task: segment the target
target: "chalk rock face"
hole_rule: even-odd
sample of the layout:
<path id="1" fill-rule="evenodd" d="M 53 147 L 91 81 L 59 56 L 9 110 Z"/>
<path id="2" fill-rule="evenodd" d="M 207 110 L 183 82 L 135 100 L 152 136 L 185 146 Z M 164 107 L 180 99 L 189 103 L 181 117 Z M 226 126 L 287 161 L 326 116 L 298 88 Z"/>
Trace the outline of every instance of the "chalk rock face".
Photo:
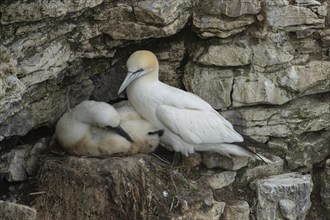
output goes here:
<path id="1" fill-rule="evenodd" d="M 258 202 L 257 207 L 257 219 L 304 219 L 311 204 L 310 197 L 313 187 L 312 179 L 310 175 L 303 175 L 295 173 L 288 173 L 280 175 L 271 176 L 266 179 L 258 180 L 252 183 L 252 188 L 256 191 L 257 195 Z"/>

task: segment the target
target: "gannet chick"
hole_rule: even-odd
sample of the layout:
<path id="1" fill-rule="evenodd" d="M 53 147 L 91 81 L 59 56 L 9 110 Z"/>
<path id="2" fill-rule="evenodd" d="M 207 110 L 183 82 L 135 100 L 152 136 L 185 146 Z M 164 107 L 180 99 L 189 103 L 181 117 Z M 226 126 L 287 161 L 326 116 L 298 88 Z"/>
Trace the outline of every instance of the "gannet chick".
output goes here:
<path id="1" fill-rule="evenodd" d="M 160 136 L 162 136 L 164 132 L 162 129 L 158 130 L 148 122 L 142 118 L 128 102 L 124 102 L 124 105 L 116 108 L 117 112 L 119 113 L 121 122 L 120 125 L 130 136 L 133 140 L 132 146 L 127 153 L 134 154 L 142 152 L 143 153 L 149 153 L 155 150 L 155 148 L 159 145 L 160 141 Z"/>
<path id="2" fill-rule="evenodd" d="M 232 155 L 250 157 L 270 162 L 268 159 L 251 151 L 232 143 L 237 142 L 243 142 L 243 137 L 237 132 L 233 128 L 232 124 L 223 117 L 206 102 L 196 95 L 165 84 L 159 81 L 159 64 L 155 54 L 149 51 L 144 50 L 134 52 L 127 61 L 127 65 L 128 73 L 118 92 L 119 95 L 127 86 L 127 92 L 128 100 L 139 114 L 145 119 L 159 129 L 165 129 L 164 135 L 160 138 L 162 143 L 173 147 L 173 149 L 187 156 L 195 151 L 214 151 L 229 157 Z"/>
<path id="3" fill-rule="evenodd" d="M 135 145 L 134 141 L 127 132 L 120 127 L 120 115 L 112 106 L 104 102 L 88 101 L 83 101 L 74 108 L 65 113 L 59 120 L 57 123 L 55 131 L 55 138 L 64 149 L 71 153 L 76 155 L 95 156 L 107 156 L 118 153 L 129 155 L 135 153 L 146 152 L 150 152 L 150 145 L 145 146 Z M 154 150 L 154 145 L 158 146 L 159 142 L 159 136 L 155 135 L 152 135 L 153 145 Z M 154 132 L 154 130 L 149 130 L 145 133 Z"/>

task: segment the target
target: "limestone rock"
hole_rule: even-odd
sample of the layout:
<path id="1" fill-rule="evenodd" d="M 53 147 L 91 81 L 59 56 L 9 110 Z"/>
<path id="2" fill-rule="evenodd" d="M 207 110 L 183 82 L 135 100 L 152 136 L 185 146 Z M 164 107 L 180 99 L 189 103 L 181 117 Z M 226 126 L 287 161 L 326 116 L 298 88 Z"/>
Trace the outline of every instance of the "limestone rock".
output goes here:
<path id="1" fill-rule="evenodd" d="M 159 60 L 160 68 L 159 73 L 159 77 L 161 81 L 175 87 L 180 88 L 182 87 L 182 72 L 177 70 L 180 69 L 182 60 L 183 60 L 186 53 L 186 48 L 184 47 L 184 43 L 183 39 L 179 39 L 178 41 L 170 42 L 163 44 L 160 45 L 157 49 L 156 54 Z"/>
<path id="2" fill-rule="evenodd" d="M 193 13 L 193 23 L 194 29 L 200 37 L 205 38 L 215 37 L 224 38 L 237 34 L 244 31 L 250 25 L 255 22 L 255 18 L 252 16 L 243 16 L 236 18 L 229 18 L 225 19 L 221 17 L 213 16 L 205 14 Z"/>
<path id="3" fill-rule="evenodd" d="M 287 162 L 290 169 L 295 169 L 300 168 L 304 171 L 310 171 L 314 164 L 322 161 L 327 158 L 330 153 L 330 130 L 325 130 L 327 131 L 323 131 L 315 133 L 309 133 L 300 135 L 296 135 L 287 139 L 285 142 L 288 144 L 288 149 L 286 152 L 286 156 L 285 158 Z"/>
<path id="4" fill-rule="evenodd" d="M 325 21 L 324 17 L 320 19 L 314 12 L 307 8 L 291 5 L 287 5 L 283 7 L 267 7 L 266 14 L 266 20 L 267 24 L 273 28 L 273 30 L 281 29 L 287 31 L 294 31 L 303 30 L 309 28 L 320 28 L 324 27 L 324 23 Z"/>
<path id="5" fill-rule="evenodd" d="M 47 2 L 47 4 L 42 4 L 39 2 L 29 2 L 25 3 L 24 1 L 17 1 L 2 8 L 1 24 L 7 24 L 19 22 L 33 21 L 37 21 L 43 19 L 51 17 L 62 17 L 67 14 L 72 12 L 76 12 L 81 10 L 84 8 L 91 8 L 96 6 L 103 2 L 101 0 L 97 0 L 87 1 L 82 0 L 78 1 L 67 1 L 63 2 L 51 1 Z"/>
<path id="6" fill-rule="evenodd" d="M 24 60 L 18 65 L 18 69 L 19 73 L 25 75 L 22 79 L 23 84 L 28 87 L 34 84 L 36 84 L 55 77 L 63 70 L 67 67 L 67 63 L 70 59 L 72 52 L 69 47 L 69 45 L 62 42 L 53 42 L 41 52 L 35 54 L 35 55 Z"/>
<path id="7" fill-rule="evenodd" d="M 278 137 L 287 137 L 294 134 L 299 135 L 306 132 L 320 131 L 329 128 L 330 124 L 328 119 L 330 114 L 329 101 L 328 97 L 309 96 L 311 97 L 304 97 L 296 99 L 289 103 L 278 108 L 266 107 L 252 107 L 233 111 L 231 110 L 222 112 L 222 115 L 231 121 L 236 126 L 243 126 L 242 134 L 243 133 L 251 137 L 259 137 L 269 136 Z"/>
<path id="8" fill-rule="evenodd" d="M 46 89 L 51 89 L 52 93 L 46 93 L 44 87 L 40 86 L 34 91 L 30 91 L 31 97 L 36 100 L 33 104 L 23 103 L 19 112 L 14 115 L 16 116 L 9 117 L 4 123 L 0 124 L 0 138 L 7 137 L 13 135 L 24 135 L 33 128 L 47 123 L 52 125 L 60 117 L 67 108 L 68 104 L 72 106 L 76 105 L 80 101 L 88 99 L 93 90 L 93 86 L 92 82 L 88 80 L 76 85 L 70 87 L 70 92 L 69 97 L 66 91 L 60 90 L 51 86 Z M 68 97 L 71 103 L 67 103 Z M 29 101 L 28 99 L 25 101 Z"/>
<path id="9" fill-rule="evenodd" d="M 193 219 L 196 220 L 218 220 L 221 216 L 224 210 L 225 204 L 224 202 L 219 202 L 214 200 L 213 197 L 212 191 L 207 191 L 202 193 L 199 197 L 195 197 L 194 200 L 183 200 L 180 202 L 182 215 L 177 216 L 173 218 L 170 219 L 173 220 L 182 220 L 180 219 L 187 220 Z"/>
<path id="10" fill-rule="evenodd" d="M 143 1 L 131 5 L 127 4 L 119 4 L 114 7 L 107 10 L 103 10 L 94 17 L 98 20 L 101 20 L 100 28 L 101 32 L 109 34 L 113 39 L 138 40 L 155 37 L 162 37 L 169 36 L 174 34 L 184 27 L 190 16 L 189 9 L 191 4 L 191 0 L 184 0 L 176 1 L 172 0 L 170 1 Z"/>
<path id="11" fill-rule="evenodd" d="M 283 50 L 283 48 L 278 47 L 273 44 L 269 43 L 265 44 L 266 43 L 261 43 L 252 46 L 253 56 L 252 60 L 252 64 L 257 66 L 264 67 L 268 66 L 281 64 L 290 62 L 293 58 L 293 56 L 287 52 Z"/>
<path id="12" fill-rule="evenodd" d="M 242 75 L 234 78 L 232 100 L 233 98 L 233 106 L 253 105 L 260 104 L 272 104 L 281 105 L 293 99 L 291 93 L 277 86 L 277 84 L 274 80 L 267 77 L 268 75 L 256 71 L 252 71 L 247 75 Z"/>
<path id="13" fill-rule="evenodd" d="M 236 44 L 215 45 L 211 45 L 205 48 L 197 48 L 192 54 L 193 61 L 204 65 L 227 66 L 240 66 L 250 64 L 251 62 L 252 50 L 243 42 L 236 42 Z"/>
<path id="14" fill-rule="evenodd" d="M 234 81 L 233 72 L 231 69 L 222 69 L 211 67 L 202 67 L 191 62 L 186 65 L 183 82 L 187 90 L 199 96 L 209 103 L 213 108 L 218 109 L 224 109 L 231 105 L 230 93 L 232 89 L 233 79 Z"/>
<path id="15" fill-rule="evenodd" d="M 322 176 L 321 183 L 321 188 L 320 193 L 322 201 L 322 204 L 326 209 L 329 217 L 330 213 L 330 159 L 327 159 L 325 164 L 324 169 Z"/>
<path id="16" fill-rule="evenodd" d="M 295 0 L 295 2 L 298 6 L 302 6 L 306 7 L 311 6 L 320 6 L 321 4 L 321 3 L 315 0 Z"/>
<path id="17" fill-rule="evenodd" d="M 225 220 L 234 220 L 232 219 L 248 220 L 249 218 L 250 211 L 248 202 L 241 200 L 237 201 L 235 201 L 229 204 L 227 203 L 224 211 L 223 218 Z"/>
<path id="18" fill-rule="evenodd" d="M 288 88 L 289 91 L 297 92 L 302 95 L 311 94 L 329 91 L 330 89 L 330 72 L 328 71 L 330 68 L 330 61 L 311 61 L 304 65 L 300 65 L 294 66 L 286 72 L 280 71 L 278 75 L 275 76 L 278 83 L 282 86 Z"/>
<path id="19" fill-rule="evenodd" d="M 38 141 L 38 142 L 31 146 L 29 148 L 25 158 L 26 162 L 26 171 L 29 176 L 35 175 L 40 166 L 41 157 L 43 153 L 45 153 L 46 150 L 48 146 L 48 142 L 50 142 L 45 138 L 43 138 Z"/>
<path id="20" fill-rule="evenodd" d="M 35 220 L 37 215 L 37 214 L 36 210 L 27 206 L 19 204 L 2 201 L 0 199 L 0 209 L 1 217 L 2 219 L 11 220 Z"/>
<path id="21" fill-rule="evenodd" d="M 24 181 L 28 179 L 28 177 L 35 174 L 39 167 L 41 158 L 41 154 L 46 150 L 48 143 L 48 139 L 43 138 L 33 145 L 21 145 L 16 147 L 12 149 L 8 152 L 1 155 L 0 160 L 0 170 L 3 175 L 7 181 L 12 182 Z"/>
<path id="22" fill-rule="evenodd" d="M 245 169 L 241 171 L 240 172 L 238 176 L 237 181 L 241 183 L 248 183 L 253 180 L 271 175 L 275 175 L 280 174 L 284 172 L 284 162 L 280 157 L 274 156 L 270 160 L 274 163 L 268 164 L 263 164 L 256 166 L 249 164 L 249 166 Z"/>
<path id="23" fill-rule="evenodd" d="M 279 205 L 281 213 L 285 220 L 286 219 L 291 219 L 289 220 L 297 219 L 297 213 L 295 211 L 296 205 L 292 200 L 288 199 L 282 199 L 279 201 Z"/>
<path id="24" fill-rule="evenodd" d="M 256 215 L 257 219 L 304 219 L 311 205 L 310 195 L 312 191 L 313 187 L 312 179 L 310 175 L 303 175 L 296 173 L 288 173 L 286 174 L 271 176 L 266 179 L 262 179 L 254 181 L 250 186 L 256 191 L 258 202 L 257 206 Z"/>
<path id="25" fill-rule="evenodd" d="M 242 15 L 249 14 L 257 14 L 260 12 L 261 8 L 261 2 L 256 0 L 246 1 L 242 0 L 224 1 L 211 0 L 209 1 L 201 1 L 198 6 L 197 6 L 200 10 L 212 15 L 212 14 L 216 14 L 218 15 L 223 14 L 230 17 L 238 17 Z"/>
<path id="26" fill-rule="evenodd" d="M 215 190 L 220 189 L 234 182 L 235 180 L 236 172 L 230 171 L 224 171 L 226 172 L 216 173 L 209 177 L 207 177 L 207 181 L 208 183 L 214 191 Z"/>
<path id="27" fill-rule="evenodd" d="M 10 182 L 14 182 L 27 180 L 28 176 L 26 170 L 26 154 L 28 146 L 29 145 L 25 145 L 14 149 L 7 153 L 1 156 L 0 161 L 0 167 L 1 173 L 3 173 L 5 178 Z"/>
<path id="28" fill-rule="evenodd" d="M 249 159 L 246 157 L 233 157 L 229 158 L 221 155 L 217 153 L 208 152 L 204 152 L 206 153 L 203 153 L 203 164 L 207 166 L 206 167 L 210 169 L 215 168 L 222 168 L 228 170 L 233 170 L 233 171 L 241 169 L 243 167 L 247 166 Z"/>

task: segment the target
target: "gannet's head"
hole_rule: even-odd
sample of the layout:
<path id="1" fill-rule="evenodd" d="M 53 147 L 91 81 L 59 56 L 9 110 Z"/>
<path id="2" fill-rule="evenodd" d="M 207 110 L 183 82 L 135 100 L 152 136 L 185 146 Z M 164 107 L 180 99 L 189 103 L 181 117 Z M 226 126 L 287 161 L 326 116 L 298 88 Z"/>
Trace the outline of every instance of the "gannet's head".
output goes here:
<path id="1" fill-rule="evenodd" d="M 158 72 L 159 64 L 157 58 L 153 52 L 145 50 L 141 50 L 135 52 L 131 55 L 127 61 L 126 65 L 128 70 L 128 73 L 118 92 L 119 95 L 130 83 L 131 83 L 136 79 L 144 75 L 150 74 L 150 75 L 154 74 L 154 78 L 155 76 L 158 80 Z"/>
<path id="2" fill-rule="evenodd" d="M 89 100 L 84 101 L 75 107 L 73 111 L 74 117 L 82 122 L 95 126 L 112 131 L 122 136 L 128 140 L 132 141 L 131 137 L 120 127 L 120 115 L 113 106 L 109 104 L 104 102 L 100 102 Z"/>

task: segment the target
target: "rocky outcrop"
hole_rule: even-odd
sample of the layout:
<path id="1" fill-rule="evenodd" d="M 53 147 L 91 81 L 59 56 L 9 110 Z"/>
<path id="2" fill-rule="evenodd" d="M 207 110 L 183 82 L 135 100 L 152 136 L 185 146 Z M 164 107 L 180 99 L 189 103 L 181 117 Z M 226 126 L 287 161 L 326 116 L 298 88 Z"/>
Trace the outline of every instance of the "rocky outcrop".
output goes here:
<path id="1" fill-rule="evenodd" d="M 103 0 L 81 1 L 31 1 L 15 0 L 0 2 L 0 165 L 1 175 L 6 181 L 17 182 L 29 180 L 39 169 L 40 154 L 47 146 L 51 134 L 44 135 L 39 132 L 30 132 L 44 128 L 51 129 L 62 114 L 69 108 L 86 99 L 113 102 L 126 96 L 118 96 L 117 91 L 125 75 L 125 62 L 132 52 L 139 49 L 146 49 L 154 51 L 160 61 L 160 79 L 168 84 L 185 89 L 202 97 L 230 121 L 238 131 L 268 145 L 271 151 L 261 153 L 275 160 L 273 164 L 262 165 L 253 163 L 245 158 L 226 158 L 206 152 L 182 163 L 185 170 L 207 175 L 202 178 L 208 188 L 207 200 L 198 200 L 196 195 L 192 203 L 180 203 L 180 212 L 172 218 L 191 219 L 192 214 L 207 219 L 222 217 L 227 219 L 255 215 L 253 207 L 246 207 L 257 197 L 259 210 L 263 199 L 244 188 L 250 181 L 293 171 L 310 171 L 330 157 L 330 122 L 330 9 L 329 2 L 324 0 L 237 0 L 229 1 L 207 0 L 175 0 L 115 1 Z M 296 198 L 281 198 L 278 190 L 277 213 L 281 218 L 294 219 L 297 215 Z M 328 205 L 326 194 L 322 193 L 323 205 L 318 212 L 311 210 L 307 217 L 322 218 Z M 326 191 L 327 169 L 325 165 L 322 169 L 322 182 L 314 181 L 315 189 Z M 310 204 L 306 193 L 302 212 L 304 217 Z M 91 163 L 98 170 L 103 162 L 86 159 L 85 163 Z M 215 195 L 224 189 L 225 200 L 218 199 Z M 232 187 L 242 188 L 242 195 L 236 195 Z M 295 175 L 292 180 L 306 181 L 306 177 Z M 84 183 L 84 176 L 76 174 L 75 179 Z M 168 205 L 177 205 L 177 197 L 173 199 Z M 261 180 L 254 188 L 258 189 L 264 184 Z M 312 207 L 321 202 L 312 200 Z M 261 214 L 258 210 L 256 216 L 263 216 L 271 213 Z M 42 137 L 47 135 L 47 139 L 35 142 Z M 32 136 L 34 141 L 25 141 Z M 100 182 L 105 180 L 98 176 Z"/>
<path id="2" fill-rule="evenodd" d="M 279 175 L 271 176 L 266 179 L 258 180 L 252 183 L 252 187 L 257 193 L 258 204 L 257 206 L 256 215 L 257 219 L 305 219 L 307 212 L 311 205 L 310 196 L 313 188 L 313 184 L 310 175 L 301 176 L 300 174 L 290 173 Z"/>
<path id="3" fill-rule="evenodd" d="M 31 208 L 27 206 L 14 203 L 7 202 L 0 200 L 0 208 L 1 218 L 8 220 L 35 220 L 37 215 L 37 214 L 36 210 Z"/>
<path id="4" fill-rule="evenodd" d="M 213 219 L 219 219 L 224 210 L 225 202 L 214 201 L 212 191 L 204 181 L 193 181 L 185 176 L 179 170 L 161 167 L 152 157 L 145 155 L 140 155 L 134 157 L 103 159 L 88 159 L 75 157 L 59 158 L 60 157 L 47 159 L 41 169 L 39 180 L 39 189 L 46 192 L 37 199 L 36 204 L 36 208 L 43 211 L 38 212 L 38 218 L 43 219 L 47 218 L 52 219 L 102 219 L 105 217 L 112 219 Z M 192 189 L 195 193 L 191 194 Z"/>

